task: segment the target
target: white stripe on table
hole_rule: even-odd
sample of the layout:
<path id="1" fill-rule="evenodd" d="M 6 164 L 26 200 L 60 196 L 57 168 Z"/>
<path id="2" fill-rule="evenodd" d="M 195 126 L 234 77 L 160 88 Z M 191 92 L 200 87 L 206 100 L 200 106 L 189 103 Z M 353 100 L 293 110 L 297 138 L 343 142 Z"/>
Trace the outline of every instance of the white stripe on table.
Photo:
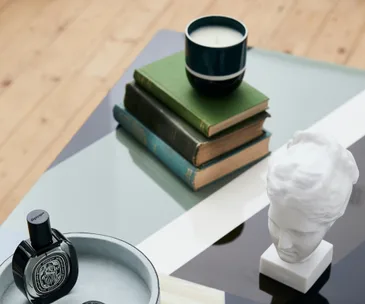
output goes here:
<path id="1" fill-rule="evenodd" d="M 179 217 L 149 237 L 137 246 L 141 250 L 147 255 L 160 273 L 170 274 L 192 259 L 226 234 L 264 208 L 268 203 L 265 186 L 268 158 L 256 165 Z M 344 146 L 348 147 L 365 135 L 365 90 L 357 95 L 313 125 L 311 128 L 334 137 Z M 286 145 L 284 145 L 273 153 L 280 153 Z"/>

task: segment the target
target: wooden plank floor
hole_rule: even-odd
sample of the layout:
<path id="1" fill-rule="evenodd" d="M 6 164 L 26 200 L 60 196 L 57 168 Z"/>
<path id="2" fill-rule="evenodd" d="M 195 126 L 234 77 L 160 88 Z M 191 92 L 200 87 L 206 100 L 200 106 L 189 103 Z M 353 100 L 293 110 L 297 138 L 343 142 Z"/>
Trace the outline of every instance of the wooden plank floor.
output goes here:
<path id="1" fill-rule="evenodd" d="M 182 31 L 190 20 L 200 15 L 216 13 L 230 15 L 244 21 L 249 29 L 249 44 L 255 46 L 361 68 L 365 68 L 365 0 L 171 0 L 0 0 L 0 223 L 5 219 L 87 118 L 135 57 L 157 31 L 164 28 Z"/>

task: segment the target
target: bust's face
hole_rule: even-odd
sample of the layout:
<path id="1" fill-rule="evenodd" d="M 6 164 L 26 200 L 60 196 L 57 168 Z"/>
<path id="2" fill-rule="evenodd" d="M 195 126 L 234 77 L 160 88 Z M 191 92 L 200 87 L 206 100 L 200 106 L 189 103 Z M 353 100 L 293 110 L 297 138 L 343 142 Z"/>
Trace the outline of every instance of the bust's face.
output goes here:
<path id="1" fill-rule="evenodd" d="M 284 208 L 275 204 L 270 204 L 268 225 L 270 234 L 279 256 L 282 260 L 291 263 L 297 263 L 303 261 L 311 255 L 318 246 L 331 226 L 331 223 L 317 223 L 312 220 L 310 220 L 302 213 L 295 209 L 289 208 Z"/>

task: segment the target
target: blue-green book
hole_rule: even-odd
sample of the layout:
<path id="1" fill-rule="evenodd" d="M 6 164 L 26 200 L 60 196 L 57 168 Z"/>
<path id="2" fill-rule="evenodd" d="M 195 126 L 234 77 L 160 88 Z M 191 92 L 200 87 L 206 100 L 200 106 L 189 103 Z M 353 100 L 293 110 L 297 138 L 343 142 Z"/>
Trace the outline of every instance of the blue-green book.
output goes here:
<path id="1" fill-rule="evenodd" d="M 145 126 L 124 108 L 124 104 L 114 105 L 113 112 L 114 117 L 118 124 L 135 138 L 139 142 L 143 145 L 175 174 L 191 188 L 195 191 L 239 169 L 249 168 L 253 164 L 265 157 L 269 154 L 269 141 L 271 134 L 266 131 L 260 136 L 246 144 L 239 147 L 210 161 L 199 167 L 195 167 L 177 152 Z"/>

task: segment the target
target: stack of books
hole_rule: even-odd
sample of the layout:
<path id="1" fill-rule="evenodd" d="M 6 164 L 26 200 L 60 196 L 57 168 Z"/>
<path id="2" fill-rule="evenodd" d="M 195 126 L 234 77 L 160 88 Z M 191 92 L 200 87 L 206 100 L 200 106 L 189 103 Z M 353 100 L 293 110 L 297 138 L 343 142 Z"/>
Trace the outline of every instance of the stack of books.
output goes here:
<path id="1" fill-rule="evenodd" d="M 184 52 L 180 52 L 134 70 L 134 80 L 127 84 L 123 103 L 114 106 L 113 115 L 119 125 L 132 135 L 192 189 L 197 190 L 239 169 L 246 168 L 259 161 L 269 154 L 269 145 L 270 133 L 263 128 L 265 120 L 269 115 L 267 111 L 269 98 L 261 92 L 244 81 L 237 90 L 228 96 L 221 98 L 204 97 L 194 90 L 188 81 L 185 72 L 185 61 Z"/>

